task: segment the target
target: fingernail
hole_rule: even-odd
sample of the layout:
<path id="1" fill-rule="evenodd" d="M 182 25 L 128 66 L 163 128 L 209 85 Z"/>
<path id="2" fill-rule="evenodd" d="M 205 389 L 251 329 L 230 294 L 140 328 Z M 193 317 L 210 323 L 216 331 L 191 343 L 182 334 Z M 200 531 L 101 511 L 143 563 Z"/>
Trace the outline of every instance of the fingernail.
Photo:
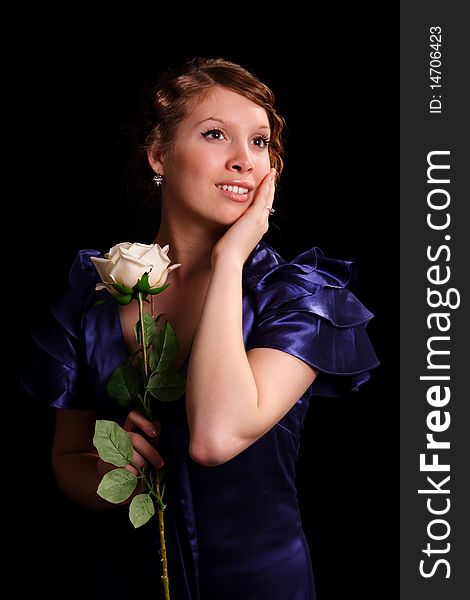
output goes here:
<path id="1" fill-rule="evenodd" d="M 157 433 L 156 429 L 152 427 L 150 427 L 148 431 L 151 436 L 155 436 Z"/>
<path id="2" fill-rule="evenodd" d="M 157 468 L 160 469 L 164 466 L 164 461 L 161 459 L 159 459 L 156 464 Z"/>

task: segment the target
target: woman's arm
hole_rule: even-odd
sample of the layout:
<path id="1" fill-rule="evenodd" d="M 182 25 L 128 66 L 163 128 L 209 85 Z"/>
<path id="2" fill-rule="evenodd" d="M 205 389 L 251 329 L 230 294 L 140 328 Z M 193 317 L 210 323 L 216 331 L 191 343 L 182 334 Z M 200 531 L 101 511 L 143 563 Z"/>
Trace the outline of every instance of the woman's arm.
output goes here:
<path id="1" fill-rule="evenodd" d="M 194 337 L 188 369 L 186 393 L 188 419 L 190 430 L 190 453 L 194 460 L 206 465 L 216 465 L 227 461 L 241 452 L 263 435 L 284 416 L 311 384 L 317 372 L 306 363 L 288 353 L 269 348 L 254 348 L 246 354 L 242 332 L 242 269 L 246 258 L 267 229 L 266 205 L 271 203 L 274 190 L 274 179 L 268 176 L 262 185 L 254 202 L 221 239 L 214 250 L 212 272 L 199 323 Z"/>
<path id="2" fill-rule="evenodd" d="M 242 333 L 242 291 L 241 266 L 221 260 L 216 262 L 206 296 L 200 321 L 194 338 L 188 372 L 186 393 L 188 418 L 191 433 L 190 452 L 193 459 L 208 466 L 220 464 L 236 456 L 259 438 L 284 416 L 311 384 L 316 374 L 314 369 L 299 359 L 282 351 L 269 348 L 255 348 L 246 353 Z"/>
<path id="3" fill-rule="evenodd" d="M 96 415 L 95 411 L 56 409 L 56 426 L 52 451 L 52 463 L 58 485 L 63 493 L 79 504 L 89 509 L 98 511 L 110 509 L 116 505 L 103 500 L 97 493 L 98 486 L 104 474 L 115 467 L 102 461 L 99 457 L 93 443 Z M 159 427 L 157 423 L 152 423 L 139 413 L 133 411 L 128 415 L 124 428 L 128 432 L 134 447 L 134 462 L 141 467 L 146 461 L 153 462 L 159 469 L 163 464 L 162 460 L 156 449 L 140 434 L 133 431 L 138 429 L 152 439 L 157 436 Z M 126 467 L 131 471 L 137 473 L 132 467 Z"/>

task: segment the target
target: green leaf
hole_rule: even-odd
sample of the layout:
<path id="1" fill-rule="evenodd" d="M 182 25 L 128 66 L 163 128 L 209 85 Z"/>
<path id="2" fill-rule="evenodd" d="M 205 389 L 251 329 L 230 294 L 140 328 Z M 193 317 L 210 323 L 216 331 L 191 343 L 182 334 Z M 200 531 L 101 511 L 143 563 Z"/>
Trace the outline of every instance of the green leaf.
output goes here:
<path id="1" fill-rule="evenodd" d="M 144 388 L 148 379 L 148 378 L 145 373 L 145 369 L 144 362 L 142 356 L 142 352 L 140 352 L 138 356 L 136 358 L 136 367 L 138 370 L 140 374 L 144 386 Z"/>
<path id="2" fill-rule="evenodd" d="M 143 384 L 141 376 L 139 372 L 135 367 L 128 365 L 121 365 L 115 369 L 107 384 L 107 391 L 110 396 L 117 401 L 120 406 L 125 407 L 129 406 L 134 403 L 138 395 L 143 392 Z"/>
<path id="3" fill-rule="evenodd" d="M 136 401 L 135 405 L 135 409 L 140 412 L 150 420 L 152 420 L 153 416 L 151 410 L 143 403 L 143 399 L 139 396 Z"/>
<path id="4" fill-rule="evenodd" d="M 131 502 L 129 509 L 129 518 L 134 527 L 137 528 L 148 522 L 155 513 L 155 507 L 149 495 L 145 494 L 136 495 Z"/>
<path id="5" fill-rule="evenodd" d="M 105 474 L 98 487 L 97 493 L 101 497 L 109 502 L 116 504 L 120 503 L 128 499 L 135 489 L 138 481 L 137 477 L 132 473 L 124 469 L 114 469 Z"/>
<path id="6" fill-rule="evenodd" d="M 143 315 L 144 333 L 146 341 L 147 346 L 151 345 L 153 344 L 157 334 L 157 330 L 155 321 L 149 313 L 144 313 Z M 134 326 L 134 332 L 137 343 L 141 345 L 141 340 L 140 319 Z"/>
<path id="7" fill-rule="evenodd" d="M 186 378 L 180 375 L 178 372 L 166 371 L 164 372 L 154 372 L 149 379 L 147 388 L 154 398 L 163 402 L 170 402 L 178 399 L 184 394 L 186 387 Z"/>
<path id="8" fill-rule="evenodd" d="M 97 420 L 95 426 L 95 431 L 93 439 L 93 443 L 96 448 L 101 459 L 106 462 L 119 467 L 127 466 L 133 459 L 133 447 L 129 436 L 115 421 L 101 420 Z"/>
<path id="9" fill-rule="evenodd" d="M 151 351 L 149 354 L 149 363 L 150 371 L 152 372 L 156 370 L 159 360 L 160 356 L 157 351 Z"/>
<path id="10" fill-rule="evenodd" d="M 157 350 L 161 356 L 156 370 L 159 372 L 163 372 L 170 368 L 179 348 L 179 343 L 177 339 L 176 334 L 171 324 L 167 321 L 164 326 L 160 330 L 157 339 Z"/>
<path id="11" fill-rule="evenodd" d="M 144 328 L 147 341 L 147 345 L 154 345 L 157 335 L 157 320 L 153 318 L 150 314 L 144 312 Z"/>
<path id="12" fill-rule="evenodd" d="M 158 288 L 149 288 L 148 293 L 152 295 L 155 295 L 160 293 L 165 290 L 165 289 L 171 285 L 171 282 L 170 282 Z"/>
<path id="13" fill-rule="evenodd" d="M 137 282 L 134 287 L 134 291 L 145 293 L 149 293 L 148 292 L 150 288 L 149 281 L 148 282 L 149 273 L 145 272 L 142 276 Z"/>

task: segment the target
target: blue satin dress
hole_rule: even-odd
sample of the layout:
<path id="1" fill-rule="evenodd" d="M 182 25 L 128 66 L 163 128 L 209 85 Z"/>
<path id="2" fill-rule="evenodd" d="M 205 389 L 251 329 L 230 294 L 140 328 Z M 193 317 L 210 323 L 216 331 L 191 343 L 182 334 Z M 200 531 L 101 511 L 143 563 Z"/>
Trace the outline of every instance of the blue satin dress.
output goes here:
<path id="1" fill-rule="evenodd" d="M 171 600 L 315 600 L 315 591 L 310 556 L 299 513 L 295 481 L 295 470 L 302 429 L 310 399 L 314 396 L 333 397 L 356 389 L 370 377 L 370 371 L 379 364 L 365 329 L 373 316 L 347 287 L 354 273 L 353 263 L 326 258 L 318 248 L 309 249 L 290 261 L 286 261 L 270 245 L 260 240 L 243 267 L 243 336 L 246 350 L 257 347 L 277 348 L 297 357 L 320 371 L 315 381 L 291 409 L 269 432 L 236 457 L 221 466 L 205 467 L 193 462 L 188 454 L 189 436 L 184 397 L 174 403 L 158 403 L 155 414 L 162 424 L 160 451 L 166 462 L 166 509 L 165 516 Z M 29 393 L 57 408 L 96 409 L 98 417 L 123 422 L 126 415 L 106 394 L 106 383 L 114 369 L 128 359 L 116 303 L 106 291 L 94 292 L 98 277 L 90 258 L 101 254 L 96 250 L 81 250 L 70 269 L 68 289 L 51 306 L 49 317 L 33 332 L 35 347 L 33 363 L 22 381 Z M 97 598 L 130 600 L 151 593 L 154 598 L 161 586 L 159 544 L 155 519 L 136 531 L 129 522 L 127 506 L 104 512 L 99 554 Z M 189 355 L 179 371 L 187 374 Z"/>

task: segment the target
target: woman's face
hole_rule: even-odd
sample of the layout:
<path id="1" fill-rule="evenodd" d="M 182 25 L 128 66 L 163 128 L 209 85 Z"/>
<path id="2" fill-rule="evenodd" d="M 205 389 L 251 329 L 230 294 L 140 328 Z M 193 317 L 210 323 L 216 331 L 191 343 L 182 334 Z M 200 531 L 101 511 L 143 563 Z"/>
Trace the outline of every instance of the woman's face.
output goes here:
<path id="1" fill-rule="evenodd" d="M 162 190 L 164 210 L 177 210 L 182 216 L 186 215 L 194 219 L 195 215 L 221 225 L 230 225 L 251 205 L 258 186 L 270 169 L 268 146 L 270 131 L 267 113 L 261 106 L 234 92 L 217 85 L 190 113 L 178 126 L 173 146 L 170 153 L 152 164 L 153 168 L 164 176 Z"/>

